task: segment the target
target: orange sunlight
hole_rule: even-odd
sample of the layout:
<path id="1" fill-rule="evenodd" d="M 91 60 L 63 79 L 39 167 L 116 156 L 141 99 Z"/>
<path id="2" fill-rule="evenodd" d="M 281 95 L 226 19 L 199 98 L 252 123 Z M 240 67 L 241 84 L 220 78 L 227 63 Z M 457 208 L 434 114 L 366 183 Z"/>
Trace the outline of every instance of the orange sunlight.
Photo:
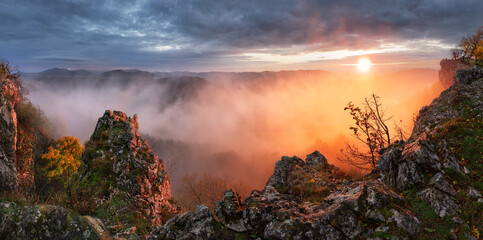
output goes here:
<path id="1" fill-rule="evenodd" d="M 364 57 L 359 59 L 358 60 L 356 66 L 358 70 L 358 71 L 363 72 L 367 72 L 371 69 L 372 63 L 369 58 Z"/>

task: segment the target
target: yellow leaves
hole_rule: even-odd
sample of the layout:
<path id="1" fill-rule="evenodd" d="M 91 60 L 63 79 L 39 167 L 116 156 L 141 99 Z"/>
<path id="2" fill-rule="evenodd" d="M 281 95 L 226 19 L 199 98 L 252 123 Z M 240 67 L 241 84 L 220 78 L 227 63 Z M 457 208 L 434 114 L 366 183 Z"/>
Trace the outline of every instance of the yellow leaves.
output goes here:
<path id="1" fill-rule="evenodd" d="M 477 239 L 479 239 L 480 235 L 480 233 L 477 227 L 475 226 L 473 226 L 473 228 L 471 232 L 476 238 Z"/>
<path id="2" fill-rule="evenodd" d="M 67 181 L 72 174 L 76 172 L 80 166 L 81 162 L 80 161 L 82 153 L 82 147 L 77 138 L 73 137 L 61 137 L 56 143 L 54 147 L 49 147 L 49 151 L 45 154 L 42 155 L 42 159 L 46 161 L 46 165 L 43 169 L 47 177 L 51 180 L 55 178 L 67 177 Z"/>

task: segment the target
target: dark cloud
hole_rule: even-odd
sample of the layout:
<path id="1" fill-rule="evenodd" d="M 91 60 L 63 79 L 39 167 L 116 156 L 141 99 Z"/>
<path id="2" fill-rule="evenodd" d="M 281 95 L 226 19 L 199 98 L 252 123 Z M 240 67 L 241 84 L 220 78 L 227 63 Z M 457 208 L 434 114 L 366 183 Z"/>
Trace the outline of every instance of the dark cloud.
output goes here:
<path id="1" fill-rule="evenodd" d="M 240 51 L 267 49 L 282 49 L 294 46 L 300 46 L 301 51 L 368 48 L 378 46 L 381 39 L 391 42 L 428 38 L 440 40 L 445 43 L 456 43 L 462 36 L 475 31 L 483 22 L 483 2 L 479 0 L 402 0 L 394 1 L 372 0 L 365 1 L 355 0 L 344 1 L 328 0 L 321 1 L 311 0 L 288 1 L 273 0 L 255 1 L 207 0 L 159 1 L 155 0 L 137 1 L 103 1 L 57 0 L 45 1 L 23 0 L 5 0 L 0 9 L 2 20 L 0 27 L 0 57 L 8 59 L 21 67 L 33 69 L 45 66 L 52 59 L 82 59 L 98 67 L 133 67 L 156 68 L 168 70 L 188 69 L 192 66 L 205 65 L 215 68 L 229 58 L 237 63 L 243 59 L 232 57 Z M 75 62 L 65 61 L 75 66 Z M 165 51 L 154 51 L 160 48 Z"/>

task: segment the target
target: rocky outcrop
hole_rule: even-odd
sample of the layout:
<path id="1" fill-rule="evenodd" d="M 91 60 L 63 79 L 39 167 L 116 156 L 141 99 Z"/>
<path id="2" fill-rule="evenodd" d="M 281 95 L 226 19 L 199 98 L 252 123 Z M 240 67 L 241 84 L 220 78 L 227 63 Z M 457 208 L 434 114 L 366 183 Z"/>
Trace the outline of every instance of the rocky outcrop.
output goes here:
<path id="1" fill-rule="evenodd" d="M 388 185 L 409 194 L 414 201 L 422 201 L 419 205 L 428 203 L 439 218 L 449 217 L 455 223 L 462 224 L 462 228 L 471 229 L 465 222 L 481 226 L 481 213 L 482 205 L 473 203 L 477 199 L 483 203 L 480 192 L 483 186 L 481 175 L 481 158 L 483 151 L 481 135 L 483 131 L 483 70 L 478 68 L 472 68 L 457 71 L 454 84 L 446 90 L 428 106 L 423 107 L 420 111 L 411 136 L 406 142 L 398 142 L 381 151 L 381 155 L 377 169 L 382 181 Z M 470 235 L 466 232 L 467 238 L 474 239 L 477 234 Z M 453 238 L 457 238 L 454 232 L 457 227 L 452 227 Z M 474 226 L 473 232 L 478 232 L 478 228 Z M 470 185 L 480 187 L 479 191 Z M 466 206 L 474 204 L 470 209 Z M 473 217 L 473 211 L 477 212 Z"/>
<path id="2" fill-rule="evenodd" d="M 456 214 L 458 209 L 457 205 L 452 198 L 455 194 L 454 188 L 448 181 L 444 169 L 453 168 L 460 172 L 460 167 L 456 158 L 449 153 L 445 147 L 438 146 L 428 139 L 426 133 L 411 142 L 386 150 L 381 156 L 378 165 L 378 170 L 383 181 L 390 186 L 393 186 L 402 191 L 416 188 L 418 197 L 430 203 L 439 217 L 452 216 Z"/>
<path id="3" fill-rule="evenodd" d="M 444 59 L 440 61 L 441 70 L 439 72 L 439 79 L 444 88 L 447 88 L 451 86 L 454 82 L 454 77 L 456 73 L 456 71 L 461 69 L 465 69 L 466 67 L 461 61 L 449 59 Z"/>
<path id="4" fill-rule="evenodd" d="M 68 240 L 77 239 L 112 239 L 103 224 L 98 219 L 87 216 L 79 216 L 61 207 L 49 205 L 25 206 L 20 205 L 14 202 L 0 201 L 0 239 L 64 239 Z"/>
<path id="5" fill-rule="evenodd" d="M 148 239 L 152 240 L 159 239 L 178 239 L 182 240 L 195 239 L 217 239 L 216 237 L 217 231 L 220 227 L 218 223 L 214 218 L 208 207 L 204 205 L 199 205 L 194 212 L 188 212 L 181 215 L 176 216 L 171 219 L 163 226 L 159 227 L 153 231 L 150 235 Z"/>
<path id="6" fill-rule="evenodd" d="M 113 226 L 120 223 L 117 219 L 117 213 L 125 216 L 120 222 L 126 227 L 135 224 L 134 220 L 139 218 L 151 224 L 159 224 L 165 221 L 176 211 L 176 207 L 170 203 L 171 193 L 170 185 L 164 164 L 141 137 L 138 131 L 137 116 L 129 117 L 124 113 L 116 111 L 106 111 L 104 115 L 99 119 L 94 132 L 86 145 L 82 158 L 85 168 L 79 183 L 80 187 L 77 192 L 81 199 L 92 202 L 95 212 L 101 211 L 106 213 L 102 219 L 108 225 Z"/>
<path id="7" fill-rule="evenodd" d="M 419 115 L 414 126 L 412 136 L 420 135 L 425 132 L 428 132 L 438 126 L 441 127 L 443 123 L 455 118 L 470 114 L 479 117 L 483 116 L 483 90 L 482 92 L 483 82 L 476 80 L 483 78 L 482 70 L 479 68 L 472 68 L 470 69 L 458 71 L 456 75 L 457 83 L 453 85 L 449 88 L 442 92 L 438 98 L 434 99 L 430 106 L 425 106 L 419 111 Z"/>
<path id="8" fill-rule="evenodd" d="M 185 239 L 191 233 L 195 232 L 199 235 L 191 235 L 197 239 L 215 239 L 212 234 L 202 234 L 209 229 L 215 229 L 215 226 L 221 226 L 221 231 L 234 232 L 249 239 L 332 239 L 369 238 L 383 234 L 390 236 L 397 231 L 400 236 L 410 237 L 419 232 L 420 228 L 419 222 L 405 206 L 404 199 L 377 180 L 351 182 L 338 179 L 339 170 L 328 163 L 323 155 L 316 151 L 308 155 L 305 161 L 295 157 L 284 157 L 276 163 L 274 172 L 263 191 L 254 191 L 243 203 L 238 194 L 231 190 L 226 191 L 221 201 L 216 202 L 215 214 L 219 222 L 213 218 L 206 207 L 206 213 L 201 215 L 201 206 L 195 211 L 170 220 L 167 224 L 158 228 L 151 233 L 150 239 Z M 311 199 L 307 192 L 317 197 Z M 311 188 L 301 190 L 300 187 Z M 325 189 L 318 193 L 317 189 Z"/>
<path id="9" fill-rule="evenodd" d="M 455 75 L 455 79 L 456 79 L 458 83 L 466 84 L 470 84 L 478 80 L 483 78 L 483 69 L 477 67 L 473 67 L 469 69 L 465 69 L 457 70 L 457 71 Z"/>
<path id="10" fill-rule="evenodd" d="M 18 180 L 15 156 L 17 136 L 17 119 L 14 107 L 20 100 L 20 95 L 17 86 L 9 79 L 2 76 L 0 79 L 0 153 L 0 191 L 13 191 L 17 190 L 18 184 Z"/>

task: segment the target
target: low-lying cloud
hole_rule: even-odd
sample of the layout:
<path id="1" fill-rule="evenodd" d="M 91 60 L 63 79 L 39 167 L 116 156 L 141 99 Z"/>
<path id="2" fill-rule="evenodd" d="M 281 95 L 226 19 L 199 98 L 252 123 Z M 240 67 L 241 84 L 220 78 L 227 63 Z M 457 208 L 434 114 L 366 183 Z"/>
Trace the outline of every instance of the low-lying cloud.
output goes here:
<path id="1" fill-rule="evenodd" d="M 343 167 L 336 161 L 336 154 L 346 141 L 351 141 L 348 128 L 353 121 L 344 109 L 349 100 L 357 104 L 373 92 L 380 96 L 388 115 L 395 115 L 394 120 L 402 120 L 410 126 L 412 116 L 422 105 L 427 104 L 438 92 L 437 72 L 433 70 L 412 70 L 375 76 L 336 75 L 321 71 L 301 71 L 250 73 L 191 73 L 192 77 L 179 77 L 163 78 L 170 74 L 130 73 L 121 71 L 102 75 L 82 75 L 82 77 L 50 78 L 31 75 L 26 77 L 26 84 L 30 89 L 29 97 L 34 104 L 38 104 L 55 126 L 60 135 L 73 135 L 85 142 L 93 132 L 96 122 L 106 109 L 120 110 L 130 115 L 138 114 L 142 134 L 157 153 L 166 161 L 171 178 L 175 187 L 186 173 L 205 172 L 221 176 L 226 174 L 249 183 L 255 187 L 262 187 L 273 170 L 274 163 L 283 155 L 297 155 L 302 158 L 317 148 L 333 163 Z"/>

